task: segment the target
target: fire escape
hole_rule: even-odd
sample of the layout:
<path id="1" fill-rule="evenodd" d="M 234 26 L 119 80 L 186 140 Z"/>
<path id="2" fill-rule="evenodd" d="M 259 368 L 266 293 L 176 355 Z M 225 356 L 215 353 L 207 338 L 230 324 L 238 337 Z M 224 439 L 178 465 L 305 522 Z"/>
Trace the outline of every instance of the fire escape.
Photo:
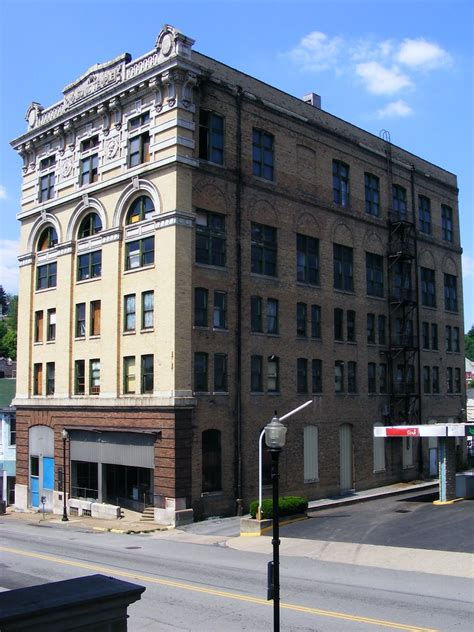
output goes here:
<path id="1" fill-rule="evenodd" d="M 389 343 L 387 356 L 388 364 L 390 404 L 390 420 L 391 424 L 419 423 L 420 400 L 419 379 L 418 289 L 417 280 L 417 243 L 414 207 L 409 213 L 405 190 L 400 188 L 393 196 L 393 202 L 388 219 L 389 234 L 388 247 L 388 288 L 389 316 L 388 323 Z M 390 190 L 392 188 L 392 169 L 391 146 L 388 137 L 387 166 Z"/>

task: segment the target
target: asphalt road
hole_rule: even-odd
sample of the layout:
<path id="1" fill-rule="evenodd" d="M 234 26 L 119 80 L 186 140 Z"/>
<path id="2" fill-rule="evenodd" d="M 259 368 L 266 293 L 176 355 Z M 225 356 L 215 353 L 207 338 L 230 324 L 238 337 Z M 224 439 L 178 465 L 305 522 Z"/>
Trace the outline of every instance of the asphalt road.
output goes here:
<path id="1" fill-rule="evenodd" d="M 0 524 L 0 587 L 10 589 L 100 572 L 147 586 L 142 600 L 130 607 L 129 632 L 184 630 L 204 632 L 272 629 L 272 603 L 266 601 L 266 567 L 268 555 L 233 550 L 221 543 L 195 535 L 193 543 L 180 541 L 178 533 L 167 532 L 150 535 L 126 535 L 86 531 L 73 525 L 33 525 L 1 519 Z M 472 583 L 460 578 L 316 561 L 299 557 L 283 557 L 281 563 L 282 631 L 301 632 L 352 632 L 389 629 L 416 632 L 431 630 L 466 632 L 472 628 Z"/>
<path id="2" fill-rule="evenodd" d="M 445 551 L 474 553 L 474 500 L 468 500 L 444 506 L 436 506 L 431 503 L 439 496 L 432 492 L 412 493 L 374 500 L 368 502 L 311 512 L 308 520 L 281 528 L 281 536 L 306 539 L 344 542 Z"/>

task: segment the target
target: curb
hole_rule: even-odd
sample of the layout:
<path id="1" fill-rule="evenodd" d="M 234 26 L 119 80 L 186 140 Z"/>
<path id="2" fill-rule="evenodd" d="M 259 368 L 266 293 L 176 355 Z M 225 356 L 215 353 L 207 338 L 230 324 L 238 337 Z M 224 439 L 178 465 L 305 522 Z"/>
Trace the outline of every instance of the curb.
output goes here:
<path id="1" fill-rule="evenodd" d="M 323 505 L 319 505 L 312 507 L 308 507 L 307 513 L 320 511 L 342 506 L 371 501 L 375 499 L 384 498 L 403 494 L 409 492 L 428 490 L 434 488 L 438 488 L 439 484 L 438 482 L 424 484 L 423 486 L 418 486 L 407 489 L 399 489 L 361 497 L 352 497 L 342 498 Z"/>
<path id="2" fill-rule="evenodd" d="M 259 537 L 269 532 L 273 529 L 273 525 L 261 528 L 259 531 L 253 532 L 240 532 L 240 536 L 245 537 Z M 280 527 L 299 522 L 308 519 L 307 515 L 301 515 L 293 518 L 289 518 L 285 520 L 280 520 L 279 523 Z"/>

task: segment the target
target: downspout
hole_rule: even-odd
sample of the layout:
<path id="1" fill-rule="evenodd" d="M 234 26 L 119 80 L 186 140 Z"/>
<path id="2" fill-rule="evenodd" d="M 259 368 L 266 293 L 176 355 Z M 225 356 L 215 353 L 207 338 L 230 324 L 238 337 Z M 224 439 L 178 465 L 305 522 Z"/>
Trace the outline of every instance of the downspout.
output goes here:
<path id="1" fill-rule="evenodd" d="M 236 181 L 235 214 L 236 254 L 236 313 L 237 317 L 236 328 L 236 356 L 235 411 L 235 431 L 234 435 L 235 451 L 235 474 L 234 479 L 235 483 L 236 515 L 243 515 L 242 496 L 242 369 L 242 289 L 241 234 L 242 194 L 243 189 L 242 166 L 242 88 L 237 85 L 236 98 L 236 113 L 237 117 L 236 132 Z"/>
<path id="2" fill-rule="evenodd" d="M 417 238 L 416 208 L 415 187 L 415 166 L 411 165 L 411 190 L 412 216 L 414 228 L 414 245 L 415 279 L 416 303 L 416 329 L 417 335 L 416 339 L 417 361 L 418 382 L 417 386 L 418 408 L 418 420 L 415 421 L 419 424 L 422 423 L 422 402 L 421 383 L 422 382 L 420 344 L 419 342 L 420 336 L 419 289 L 418 251 Z M 422 442 L 419 438 L 418 445 L 419 473 L 423 478 L 423 457 Z"/>

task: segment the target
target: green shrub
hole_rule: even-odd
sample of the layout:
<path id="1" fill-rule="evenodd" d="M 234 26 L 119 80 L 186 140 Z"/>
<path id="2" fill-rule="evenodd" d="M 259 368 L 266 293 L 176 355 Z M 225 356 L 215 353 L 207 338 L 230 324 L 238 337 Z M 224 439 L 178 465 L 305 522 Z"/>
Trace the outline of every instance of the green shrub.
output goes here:
<path id="1" fill-rule="evenodd" d="M 308 507 L 308 500 L 302 497 L 293 496 L 279 497 L 279 511 L 281 517 L 304 513 Z M 262 501 L 261 516 L 263 518 L 273 518 L 273 503 L 272 499 L 267 499 Z M 250 502 L 250 514 L 252 518 L 256 517 L 258 505 L 258 500 Z"/>

